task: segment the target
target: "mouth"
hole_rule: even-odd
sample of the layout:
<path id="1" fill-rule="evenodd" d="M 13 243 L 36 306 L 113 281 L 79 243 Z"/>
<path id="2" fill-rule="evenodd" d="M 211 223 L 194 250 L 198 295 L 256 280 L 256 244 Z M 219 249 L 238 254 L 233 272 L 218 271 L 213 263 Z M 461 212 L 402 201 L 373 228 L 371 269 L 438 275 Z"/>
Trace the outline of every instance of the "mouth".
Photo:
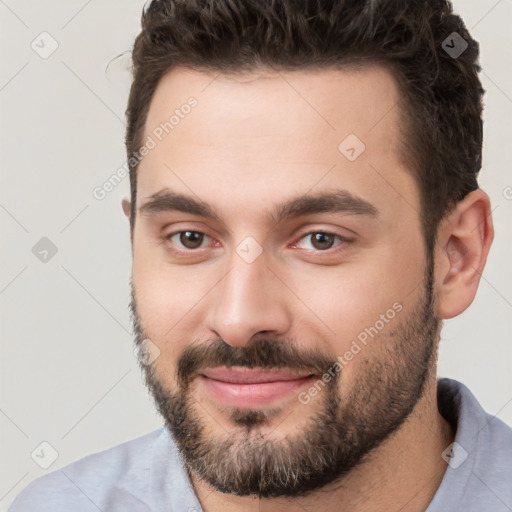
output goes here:
<path id="1" fill-rule="evenodd" d="M 235 367 L 227 368 L 208 368 L 199 372 L 199 380 L 206 393 L 216 402 L 223 405 L 246 408 L 266 406 L 290 395 L 299 388 L 309 384 L 316 375 L 307 371 L 296 371 L 279 369 L 275 370 L 264 370 L 256 368 Z"/>

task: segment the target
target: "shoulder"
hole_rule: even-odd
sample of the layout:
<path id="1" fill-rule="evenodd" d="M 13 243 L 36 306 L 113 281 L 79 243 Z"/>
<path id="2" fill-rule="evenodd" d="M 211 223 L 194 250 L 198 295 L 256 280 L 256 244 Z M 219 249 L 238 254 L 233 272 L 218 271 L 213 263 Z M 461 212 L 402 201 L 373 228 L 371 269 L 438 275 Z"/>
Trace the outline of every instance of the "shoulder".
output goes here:
<path id="1" fill-rule="evenodd" d="M 438 403 L 441 414 L 456 427 L 456 435 L 451 452 L 454 457 L 448 464 L 442 483 L 429 511 L 446 510 L 448 504 L 460 507 L 468 512 L 484 510 L 503 511 L 509 512 L 512 508 L 512 428 L 497 417 L 486 412 L 468 388 L 459 382 L 451 379 L 439 379 L 438 384 Z"/>
<path id="2" fill-rule="evenodd" d="M 452 379 L 443 378 L 438 381 L 438 395 L 440 410 L 449 421 L 455 421 L 457 425 L 457 434 L 456 439 L 467 444 L 474 449 L 481 449 L 484 445 L 494 460 L 502 459 L 512 465 L 512 428 L 496 416 L 486 412 L 471 391 L 463 384 Z M 478 462 L 484 462 L 483 456 Z"/>
<path id="3" fill-rule="evenodd" d="M 502 510 L 498 507 L 506 506 L 503 510 L 512 510 L 512 428 L 495 416 L 485 413 L 484 420 L 479 426 L 479 430 L 476 435 L 475 450 L 476 454 L 475 463 L 473 467 L 472 480 L 475 489 L 480 489 L 478 494 L 482 496 L 486 495 L 497 501 L 494 510 Z"/>
<path id="4" fill-rule="evenodd" d="M 113 510 L 111 505 L 115 503 L 115 510 L 129 510 L 133 512 L 143 512 L 150 509 L 144 505 L 144 497 L 150 470 L 152 449 L 156 442 L 164 436 L 164 426 L 150 433 L 99 452 L 91 454 L 34 480 L 16 497 L 7 512 L 54 512 L 58 510 L 67 510 L 75 512 L 89 512 L 101 510 Z"/>

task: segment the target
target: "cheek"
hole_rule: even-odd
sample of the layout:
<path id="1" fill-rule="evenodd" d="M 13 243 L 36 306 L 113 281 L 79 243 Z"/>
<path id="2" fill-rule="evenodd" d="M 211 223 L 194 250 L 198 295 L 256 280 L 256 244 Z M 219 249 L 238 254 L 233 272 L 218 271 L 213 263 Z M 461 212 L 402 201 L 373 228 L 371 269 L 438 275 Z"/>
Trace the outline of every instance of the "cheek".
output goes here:
<path id="1" fill-rule="evenodd" d="M 147 335 L 159 348 L 166 360 L 176 359 L 194 337 L 196 329 L 200 329 L 201 317 L 197 317 L 203 300 L 212 286 L 207 275 L 208 270 L 204 270 L 200 273 L 193 265 L 187 266 L 173 266 L 161 260 L 144 254 L 144 251 L 135 251 L 134 256 L 132 274 L 132 281 L 136 293 L 138 310 L 144 328 Z"/>
<path id="2" fill-rule="evenodd" d="M 398 255 L 396 251 L 384 248 L 362 260 L 341 266 L 312 270 L 307 273 L 307 279 L 293 275 L 294 283 L 293 288 L 311 312 L 309 325 L 326 334 L 327 349 L 338 356 L 343 356 L 347 351 L 371 353 L 379 348 L 376 340 L 386 340 L 390 330 L 396 328 L 406 309 L 413 303 L 424 277 L 424 262 L 417 256 L 415 266 L 407 263 L 414 259 L 412 254 Z M 362 348 L 360 352 L 354 342 Z M 351 359 L 352 355 L 346 354 Z"/>

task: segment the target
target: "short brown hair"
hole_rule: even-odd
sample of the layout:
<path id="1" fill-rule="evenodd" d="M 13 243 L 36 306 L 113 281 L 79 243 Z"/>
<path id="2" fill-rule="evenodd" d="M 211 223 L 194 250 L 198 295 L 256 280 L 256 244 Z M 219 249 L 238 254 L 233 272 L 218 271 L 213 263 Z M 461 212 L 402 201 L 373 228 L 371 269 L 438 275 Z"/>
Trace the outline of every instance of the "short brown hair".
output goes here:
<path id="1" fill-rule="evenodd" d="M 420 188 L 422 222 L 427 248 L 432 251 L 439 222 L 467 193 L 478 188 L 477 176 L 481 166 L 482 138 L 482 87 L 478 77 L 478 43 L 472 39 L 460 17 L 453 14 L 450 1 L 440 0 L 152 0 L 142 15 L 142 31 L 136 38 L 133 50 L 133 80 L 126 112 L 127 118 L 126 146 L 129 160 L 131 192 L 131 227 L 133 232 L 136 211 L 137 165 L 129 158 L 140 148 L 150 103 L 160 79 L 178 65 L 198 71 L 216 71 L 226 73 L 245 73 L 268 68 L 280 71 L 292 70 L 336 68 L 382 64 L 392 71 L 403 96 L 402 152 Z M 456 40 L 465 50 L 457 57 L 445 50 L 454 46 Z"/>

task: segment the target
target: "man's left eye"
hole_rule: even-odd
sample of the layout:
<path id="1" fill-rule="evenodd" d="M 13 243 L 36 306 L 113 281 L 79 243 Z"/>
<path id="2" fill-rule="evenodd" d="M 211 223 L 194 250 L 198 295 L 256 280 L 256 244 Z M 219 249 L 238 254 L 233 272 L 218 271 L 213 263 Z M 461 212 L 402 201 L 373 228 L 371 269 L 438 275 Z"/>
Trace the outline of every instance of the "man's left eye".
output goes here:
<path id="1" fill-rule="evenodd" d="M 341 240 L 336 246 L 348 241 L 345 237 L 333 233 L 325 232 L 311 232 L 302 237 L 301 240 L 310 240 L 310 247 L 300 247 L 307 250 L 316 250 L 323 251 L 333 248 L 336 239 Z M 300 242 L 296 245 L 299 246 Z"/>

